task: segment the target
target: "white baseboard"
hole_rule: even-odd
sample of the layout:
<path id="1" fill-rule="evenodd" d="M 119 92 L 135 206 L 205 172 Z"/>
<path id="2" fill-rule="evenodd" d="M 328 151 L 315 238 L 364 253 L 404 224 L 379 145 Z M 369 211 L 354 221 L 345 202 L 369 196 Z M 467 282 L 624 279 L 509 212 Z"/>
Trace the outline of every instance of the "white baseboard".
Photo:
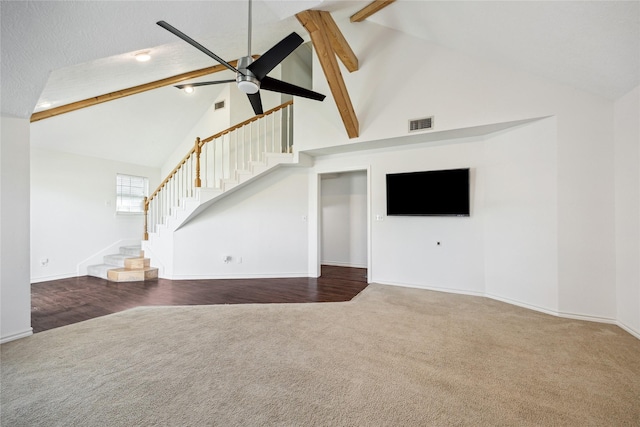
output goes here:
<path id="1" fill-rule="evenodd" d="M 254 274 L 232 274 L 210 275 L 181 275 L 161 276 L 162 279 L 177 280 L 205 280 L 228 279 L 245 279 L 268 278 L 309 278 L 308 272 L 304 272 L 294 273 L 284 273 L 262 274 L 258 273 Z"/>
<path id="2" fill-rule="evenodd" d="M 506 303 L 527 309 L 539 312 L 546 314 L 555 316 L 559 316 L 558 312 L 554 310 L 527 303 L 521 301 L 503 297 L 491 294 L 486 294 L 486 293 L 482 296 L 498 301 Z"/>
<path id="3" fill-rule="evenodd" d="M 339 267 L 360 268 L 367 268 L 367 264 L 362 264 L 346 263 L 331 261 L 321 261 L 321 265 L 334 266 Z"/>
<path id="4" fill-rule="evenodd" d="M 370 283 L 375 283 L 385 285 L 411 288 L 428 290 L 442 292 L 458 294 L 474 296 L 485 296 L 485 294 L 481 292 L 459 289 L 447 288 L 431 286 L 408 284 L 401 283 L 395 282 L 388 282 L 376 280 L 376 281 Z"/>
<path id="5" fill-rule="evenodd" d="M 618 323 L 616 319 L 597 316 L 584 315 L 564 312 L 558 312 L 556 315 L 559 317 L 570 319 L 587 321 L 599 323 L 616 324 Z"/>
<path id="6" fill-rule="evenodd" d="M 622 329 L 626 331 L 635 337 L 640 340 L 640 331 L 633 328 L 620 321 L 617 321 L 616 324 Z"/>
<path id="7" fill-rule="evenodd" d="M 22 332 L 16 333 L 0 338 L 0 344 L 2 344 L 19 339 L 28 337 L 29 336 L 33 335 L 33 330 L 34 329 L 30 328 L 27 330 Z"/>
<path id="8" fill-rule="evenodd" d="M 617 326 L 629 333 L 640 340 L 640 331 L 637 330 L 615 319 L 611 318 L 578 314 L 557 311 L 519 301 L 480 292 L 466 290 L 407 284 L 403 284 L 396 282 L 391 283 L 382 281 L 376 281 L 375 283 L 386 285 L 412 288 L 473 296 L 479 296 L 488 298 L 527 309 L 562 318 L 608 324 L 612 324 Z"/>
<path id="9" fill-rule="evenodd" d="M 59 280 L 64 279 L 77 277 L 79 276 L 75 273 L 68 273 L 64 274 L 50 276 L 47 276 L 35 278 L 31 278 L 30 283 L 37 283 L 55 280 Z"/>

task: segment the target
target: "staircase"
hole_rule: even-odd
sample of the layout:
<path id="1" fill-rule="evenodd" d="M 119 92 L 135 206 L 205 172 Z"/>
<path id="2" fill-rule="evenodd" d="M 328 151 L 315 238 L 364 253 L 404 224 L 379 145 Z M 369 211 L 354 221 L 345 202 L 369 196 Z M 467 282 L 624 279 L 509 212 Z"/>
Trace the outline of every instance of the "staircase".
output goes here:
<path id="1" fill-rule="evenodd" d="M 104 256 L 103 260 L 103 264 L 94 265 L 87 267 L 87 275 L 101 278 L 115 282 L 128 282 L 149 280 L 158 278 L 158 269 L 150 266 L 150 262 L 149 258 L 144 258 L 144 253 L 139 246 L 124 246 L 119 248 L 119 253 Z"/>
<path id="2" fill-rule="evenodd" d="M 145 224 L 142 248 L 160 270 L 162 277 L 170 277 L 173 263 L 173 233 L 214 203 L 283 165 L 294 164 L 292 133 L 293 102 L 290 101 L 205 139 L 196 138 L 194 146 L 170 173 L 154 192 L 145 201 Z"/>
<path id="3" fill-rule="evenodd" d="M 293 164 L 293 154 L 287 153 L 263 153 L 264 161 L 254 161 L 245 169 L 236 171 L 232 177 L 220 180 L 218 187 L 205 187 L 195 188 L 190 195 L 180 198 L 164 215 L 160 216 L 151 214 L 150 218 L 158 220 L 152 222 L 149 232 L 150 239 L 156 235 L 167 230 L 175 231 L 208 207 L 214 203 L 242 188 L 254 180 L 275 170 L 279 167 L 289 164 Z M 147 245 L 143 241 L 143 247 Z"/>

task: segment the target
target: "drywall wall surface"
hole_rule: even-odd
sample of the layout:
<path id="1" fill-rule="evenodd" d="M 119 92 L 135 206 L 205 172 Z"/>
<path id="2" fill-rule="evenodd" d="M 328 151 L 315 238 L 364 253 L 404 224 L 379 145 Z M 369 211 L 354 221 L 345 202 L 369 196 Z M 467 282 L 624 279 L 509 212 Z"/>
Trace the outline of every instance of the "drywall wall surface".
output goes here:
<path id="1" fill-rule="evenodd" d="M 299 47 L 290 55 L 281 62 L 280 66 L 281 76 L 281 80 L 304 88 L 311 89 L 313 84 L 311 67 L 313 54 L 311 44 L 310 42 L 309 42 Z M 281 95 L 291 97 L 291 95 Z"/>
<path id="2" fill-rule="evenodd" d="M 329 172 L 347 171 L 357 167 L 370 169 L 370 258 L 369 282 L 374 282 L 479 294 L 484 293 L 484 260 L 482 195 L 484 191 L 480 177 L 483 158 L 483 139 L 473 139 L 447 145 L 431 146 L 396 147 L 388 150 L 377 150 L 348 155 L 317 157 L 312 173 L 319 175 Z M 472 213 L 470 217 L 414 217 L 386 215 L 386 173 L 393 173 L 457 168 L 471 168 L 471 207 Z M 310 256 L 313 257 L 314 239 L 310 236 Z M 314 233 L 315 225 L 310 223 L 310 233 Z M 310 200 L 312 206 L 315 199 L 312 193 Z"/>
<path id="3" fill-rule="evenodd" d="M 410 145 L 345 154 L 317 157 L 311 176 L 340 178 L 341 172 L 360 167 L 370 171 L 370 281 L 489 296 L 513 303 L 548 312 L 557 312 L 559 289 L 558 273 L 557 120 L 551 117 L 484 136 L 437 143 Z M 386 215 L 386 174 L 469 167 L 471 213 L 470 217 L 411 217 Z M 311 221 L 324 222 L 324 195 L 321 190 L 318 205 L 318 218 L 313 217 L 314 194 L 310 194 Z M 310 257 L 313 257 L 315 225 L 310 225 Z M 335 190 L 347 192 L 344 184 Z M 329 179 L 320 179 L 320 187 Z M 420 190 L 416 189 L 416 197 L 420 197 Z"/>
<path id="4" fill-rule="evenodd" d="M 230 113 L 231 109 L 230 91 L 231 89 L 229 85 L 223 85 L 223 88 L 203 114 L 199 120 L 182 140 L 173 152 L 165 161 L 161 169 L 162 180 L 172 171 L 192 148 L 194 148 L 196 138 L 204 139 L 226 129 L 232 125 Z M 225 107 L 215 111 L 215 104 L 225 101 Z M 206 90 L 206 87 L 195 89 L 198 90 Z M 190 96 L 186 94 L 183 96 Z"/>
<path id="5" fill-rule="evenodd" d="M 29 191 L 29 120 L 0 116 L 0 139 L 0 343 L 31 335 L 31 304 L 29 262 L 29 212 L 30 208 Z"/>
<path id="6" fill-rule="evenodd" d="M 322 231 L 321 242 L 321 264 L 332 265 L 363 268 L 367 268 L 367 232 L 368 226 L 367 203 L 367 171 L 362 171 L 349 172 L 323 175 L 321 181 L 321 227 Z"/>
<path id="7" fill-rule="evenodd" d="M 486 137 L 484 159 L 481 171 L 484 182 L 483 208 L 486 295 L 547 311 L 557 312 L 558 307 L 558 296 L 557 153 L 556 118 L 548 118 Z"/>
<path id="8" fill-rule="evenodd" d="M 578 91 L 563 99 L 562 111 L 557 115 L 558 133 L 558 179 L 559 311 L 568 316 L 583 316 L 612 321 L 616 317 L 615 284 L 614 169 L 613 102 Z"/>
<path id="9" fill-rule="evenodd" d="M 615 149 L 615 182 L 616 264 L 617 315 L 618 323 L 636 332 L 636 336 L 640 336 L 640 86 L 626 95 L 616 101 L 614 121 Z"/>
<path id="10" fill-rule="evenodd" d="M 159 169 L 48 150 L 32 148 L 31 154 L 31 279 L 35 282 L 76 276 L 79 264 L 120 240 L 142 240 L 144 215 L 116 214 L 116 173 L 148 177 L 150 190 L 159 184 Z"/>
<path id="11" fill-rule="evenodd" d="M 433 116 L 433 131 L 445 131 L 556 114 L 560 106 L 557 101 L 569 88 L 551 84 L 533 76 L 500 67 L 492 63 L 474 59 L 430 42 L 412 37 L 369 22 L 363 22 L 356 25 L 344 24 L 341 28 L 360 61 L 360 69 L 354 73 L 342 73 L 359 123 L 360 134 L 358 138 L 349 139 L 316 55 L 313 64 L 313 89 L 328 96 L 323 102 L 296 99 L 297 116 L 295 130 L 300 152 L 317 148 L 409 136 L 409 120 Z M 409 56 L 407 52 L 420 52 Z"/>
<path id="12" fill-rule="evenodd" d="M 474 127 L 542 117 L 555 117 L 557 121 L 557 156 L 558 311 L 564 314 L 608 320 L 615 320 L 616 306 L 614 286 L 615 282 L 613 116 L 613 102 L 572 88 L 462 54 L 410 36 L 396 33 L 372 23 L 365 22 L 360 25 L 342 25 L 342 29 L 361 62 L 360 71 L 343 74 L 360 126 L 360 136 L 349 140 L 323 74 L 316 72 L 313 77 L 314 90 L 328 94 L 327 99 L 321 103 L 305 100 L 297 101 L 295 130 L 297 150 L 327 153 L 332 146 L 343 150 L 352 143 L 361 149 L 370 141 L 401 142 L 410 136 L 415 141 L 415 133 L 408 132 L 408 120 L 433 116 L 433 129 L 423 133 L 458 131 Z M 398 74 L 398 63 L 413 72 Z M 314 70 L 321 70 L 318 61 L 314 56 Z M 407 57 L 405 52 L 421 52 Z"/>
<path id="13" fill-rule="evenodd" d="M 174 265 L 172 279 L 198 278 L 307 277 L 308 172 L 302 168 L 282 167 L 215 203 L 204 212 L 174 233 Z"/>

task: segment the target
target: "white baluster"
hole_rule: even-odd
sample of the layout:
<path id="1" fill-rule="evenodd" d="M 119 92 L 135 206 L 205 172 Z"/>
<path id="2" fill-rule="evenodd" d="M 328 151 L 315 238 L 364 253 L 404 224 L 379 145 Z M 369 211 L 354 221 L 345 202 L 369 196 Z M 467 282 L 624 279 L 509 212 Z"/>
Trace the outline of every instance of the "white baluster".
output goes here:
<path id="1" fill-rule="evenodd" d="M 262 153 L 261 160 L 261 161 L 265 161 L 265 157 L 267 150 L 267 126 L 268 120 L 265 116 L 265 118 L 263 118 L 263 122 L 264 126 L 263 125 L 264 130 L 262 134 L 263 136 L 264 144 L 264 149 Z"/>
<path id="2" fill-rule="evenodd" d="M 254 129 L 254 125 L 253 127 L 254 122 L 250 122 L 249 125 L 249 165 L 253 159 L 253 149 Z M 248 164 L 244 169 L 244 170 L 248 170 L 249 169 Z"/>
<path id="3" fill-rule="evenodd" d="M 274 152 L 275 142 L 275 113 L 272 113 L 270 119 L 271 117 L 271 128 L 272 132 L 271 143 L 271 151 L 269 152 Z"/>
<path id="4" fill-rule="evenodd" d="M 188 160 L 187 175 L 187 185 L 188 197 L 193 197 L 194 195 L 194 178 L 195 180 L 194 171 L 194 155 L 191 155 Z"/>
<path id="5" fill-rule="evenodd" d="M 207 162 L 209 166 L 208 171 L 208 185 L 207 183 L 208 188 L 215 188 L 215 147 L 218 141 L 214 140 L 208 143 L 208 153 L 207 158 L 208 156 Z"/>
<path id="6" fill-rule="evenodd" d="M 291 151 L 291 148 L 293 144 L 292 137 L 292 124 L 293 124 L 291 115 L 292 113 L 292 105 L 288 105 L 286 108 L 287 114 L 287 130 L 286 151 L 287 153 Z"/>

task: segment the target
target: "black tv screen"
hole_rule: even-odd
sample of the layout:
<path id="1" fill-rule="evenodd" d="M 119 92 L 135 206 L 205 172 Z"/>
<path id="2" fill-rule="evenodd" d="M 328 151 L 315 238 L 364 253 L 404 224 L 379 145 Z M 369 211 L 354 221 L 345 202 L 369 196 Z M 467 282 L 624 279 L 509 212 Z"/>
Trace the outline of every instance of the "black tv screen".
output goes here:
<path id="1" fill-rule="evenodd" d="M 470 216 L 469 168 L 466 169 L 440 170 L 390 174 L 386 174 L 387 215 L 392 216 L 396 215 L 403 216 Z"/>

